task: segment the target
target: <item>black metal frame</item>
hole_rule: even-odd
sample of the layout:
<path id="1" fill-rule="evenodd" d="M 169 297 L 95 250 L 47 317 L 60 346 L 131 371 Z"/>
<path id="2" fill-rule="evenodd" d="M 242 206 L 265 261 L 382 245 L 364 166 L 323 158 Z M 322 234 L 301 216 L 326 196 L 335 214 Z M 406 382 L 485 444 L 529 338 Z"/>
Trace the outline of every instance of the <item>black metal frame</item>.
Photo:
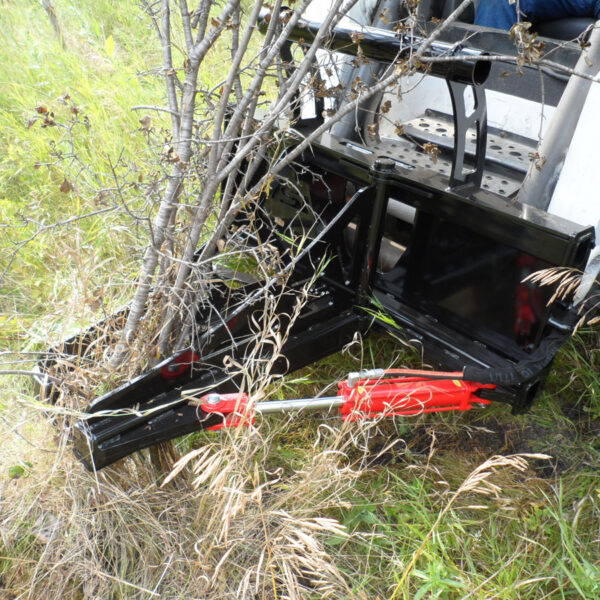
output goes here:
<path id="1" fill-rule="evenodd" d="M 355 192 L 349 201 L 329 200 L 325 211 L 316 209 L 310 196 L 304 201 L 323 222 L 296 261 L 285 288 L 272 281 L 268 293 L 279 296 L 278 312 L 283 316 L 291 313 L 298 291 L 309 284 L 309 298 L 298 319 L 292 325 L 274 369 L 283 375 L 342 349 L 359 332 L 366 336 L 374 322 L 365 309 L 382 309 L 414 340 L 418 340 L 436 365 L 459 370 L 467 366 L 499 368 L 526 360 L 546 338 L 559 332 L 566 337 L 571 331 L 569 306 L 557 304 L 539 313 L 534 335 L 525 344 L 516 342 L 505 330 L 489 328 L 470 315 L 457 315 L 434 296 L 445 285 L 454 286 L 459 296 L 467 282 L 481 275 L 491 265 L 512 265 L 517 256 L 533 257 L 535 264 L 582 267 L 594 242 L 593 229 L 581 227 L 534 208 L 522 206 L 479 188 L 484 163 L 486 122 L 485 97 L 479 80 L 473 82 L 478 52 L 470 50 L 464 54 L 472 59 L 470 66 L 452 67 L 449 86 L 454 99 L 455 147 L 451 180 L 393 157 L 392 151 L 383 155 L 325 133 L 298 161 L 307 179 L 335 177 L 351 184 Z M 88 407 L 89 418 L 74 425 L 74 450 L 88 468 L 101 468 L 135 451 L 215 424 L 216 416 L 204 414 L 191 398 L 215 389 L 222 393 L 240 389 L 243 377 L 224 368 L 224 357 L 231 356 L 241 362 L 256 342 L 250 323 L 266 292 L 257 282 L 233 289 L 224 282 L 211 288 L 209 303 L 221 313 L 221 319 L 209 323 L 203 306 L 197 307 L 197 321 L 201 327 L 192 345 L 193 352 L 170 357 L 134 380 L 95 400 Z M 387 209 L 391 199 L 416 210 L 416 219 L 410 228 L 410 246 L 392 269 L 385 272 L 377 267 L 382 240 L 389 225 L 398 225 Z M 545 367 L 527 380 L 488 391 L 485 397 L 510 403 L 516 411 L 526 410 L 543 384 L 547 371 Z M 288 233 L 290 208 L 283 183 L 274 185 L 264 201 L 264 228 Z M 477 236 L 489 242 L 489 260 L 483 255 L 478 264 L 459 254 L 453 273 L 445 275 L 447 247 L 463 243 L 468 250 Z M 398 48 L 386 31 L 383 43 L 375 30 L 373 44 L 361 43 L 379 57 L 396 55 Z M 67 354 L 85 353 L 95 336 L 95 328 L 66 342 L 60 350 Z M 479 139 L 471 172 L 466 175 L 465 140 L 467 129 L 475 123 Z M 49 397 L 55 393 L 46 376 L 60 355 L 57 349 L 40 362 L 40 382 Z M 467 118 L 462 99 L 465 85 L 471 85 L 476 100 L 475 113 Z M 299 135 L 290 133 L 286 143 L 292 148 L 315 123 L 298 123 Z M 349 31 L 333 37 L 342 51 L 347 51 Z M 319 278 L 313 283 L 315 265 L 331 257 Z M 355 234 L 349 244 L 347 233 L 351 225 Z M 420 275 L 429 277 L 423 292 Z M 304 40 L 311 27 L 301 29 Z M 442 240 L 441 246 L 432 246 L 432 240 Z M 286 250 L 282 235 L 281 249 Z"/>

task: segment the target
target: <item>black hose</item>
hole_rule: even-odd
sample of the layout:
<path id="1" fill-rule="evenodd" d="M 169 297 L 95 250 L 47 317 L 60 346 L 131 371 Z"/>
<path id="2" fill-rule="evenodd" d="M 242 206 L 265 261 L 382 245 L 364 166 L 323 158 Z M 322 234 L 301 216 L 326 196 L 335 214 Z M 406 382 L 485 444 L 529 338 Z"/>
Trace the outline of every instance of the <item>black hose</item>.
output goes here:
<path id="1" fill-rule="evenodd" d="M 498 368 L 467 366 L 463 370 L 465 380 L 486 384 L 493 384 L 507 386 L 522 384 L 532 380 L 539 376 L 552 361 L 557 352 L 568 336 L 563 332 L 556 331 L 547 336 L 540 344 L 538 348 L 528 357 L 511 366 Z"/>

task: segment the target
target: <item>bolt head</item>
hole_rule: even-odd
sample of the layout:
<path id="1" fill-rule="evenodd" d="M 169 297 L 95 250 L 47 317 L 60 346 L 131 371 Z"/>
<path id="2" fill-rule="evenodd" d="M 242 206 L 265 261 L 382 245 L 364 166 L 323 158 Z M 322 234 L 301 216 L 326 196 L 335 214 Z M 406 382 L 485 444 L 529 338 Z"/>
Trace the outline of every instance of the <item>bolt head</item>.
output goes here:
<path id="1" fill-rule="evenodd" d="M 386 157 L 378 157 L 375 161 L 374 166 L 376 170 L 384 172 L 394 172 L 396 164 L 394 160 Z"/>
<path id="2" fill-rule="evenodd" d="M 218 404 L 221 400 L 221 398 L 219 394 L 209 394 L 206 398 L 206 403 L 213 406 Z"/>

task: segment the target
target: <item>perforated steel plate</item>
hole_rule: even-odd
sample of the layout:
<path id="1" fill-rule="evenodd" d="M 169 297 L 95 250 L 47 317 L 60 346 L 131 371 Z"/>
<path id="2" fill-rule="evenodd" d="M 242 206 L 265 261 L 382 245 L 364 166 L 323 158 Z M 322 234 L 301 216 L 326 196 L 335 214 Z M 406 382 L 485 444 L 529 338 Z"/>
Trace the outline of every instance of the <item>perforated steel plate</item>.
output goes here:
<path id="1" fill-rule="evenodd" d="M 495 164 L 525 174 L 528 169 L 537 145 L 537 141 L 509 134 L 494 128 L 490 128 L 487 137 L 486 163 Z M 422 142 L 432 143 L 446 150 L 453 150 L 454 126 L 451 117 L 427 110 L 424 115 L 408 122 L 403 125 L 406 138 Z M 476 135 L 474 130 L 468 130 L 467 135 L 466 153 L 473 157 L 475 150 L 475 141 Z"/>
<path id="2" fill-rule="evenodd" d="M 409 168 L 414 167 L 425 168 L 450 177 L 452 162 L 444 157 L 440 156 L 436 159 L 422 150 L 420 146 L 416 144 L 409 145 L 404 143 L 400 143 L 396 140 L 383 139 L 379 142 L 369 144 L 369 149 L 381 156 L 388 156 Z M 519 188 L 523 178 L 519 172 L 516 176 L 500 175 L 490 170 L 484 170 L 482 188 L 505 197 L 513 195 Z"/>

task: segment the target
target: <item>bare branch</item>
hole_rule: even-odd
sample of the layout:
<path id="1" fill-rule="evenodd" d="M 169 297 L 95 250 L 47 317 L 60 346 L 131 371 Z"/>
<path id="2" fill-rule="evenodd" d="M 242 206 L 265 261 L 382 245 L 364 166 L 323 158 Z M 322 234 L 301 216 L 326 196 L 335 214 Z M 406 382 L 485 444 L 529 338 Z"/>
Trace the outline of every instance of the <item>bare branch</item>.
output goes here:
<path id="1" fill-rule="evenodd" d="M 179 0 L 180 11 L 182 23 L 186 44 L 188 54 L 191 53 L 194 46 L 194 43 L 192 31 L 192 27 L 188 5 L 187 0 Z"/>
<path id="2" fill-rule="evenodd" d="M 162 7 L 162 31 L 161 40 L 163 52 L 163 69 L 167 91 L 168 100 L 172 117 L 173 138 L 178 141 L 180 136 L 179 125 L 179 120 L 175 115 L 179 114 L 179 109 L 176 90 L 173 77 L 174 73 L 172 58 L 171 43 L 170 6 L 169 0 L 163 0 Z"/>

